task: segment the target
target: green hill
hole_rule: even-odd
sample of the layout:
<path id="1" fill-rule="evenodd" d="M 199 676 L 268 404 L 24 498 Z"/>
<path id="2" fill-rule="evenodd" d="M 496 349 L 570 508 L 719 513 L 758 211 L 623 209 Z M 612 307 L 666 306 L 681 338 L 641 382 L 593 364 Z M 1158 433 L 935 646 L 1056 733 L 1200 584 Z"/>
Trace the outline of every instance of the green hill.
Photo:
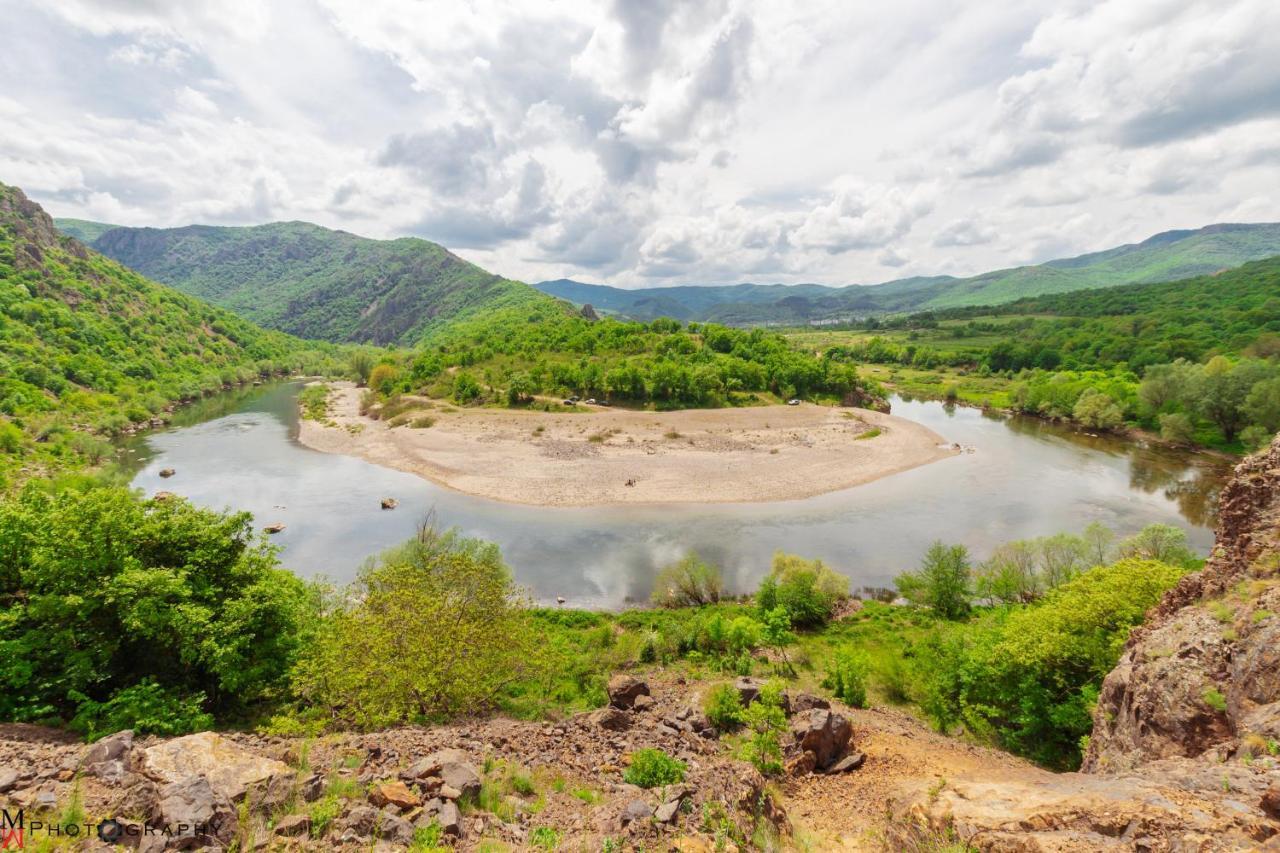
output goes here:
<path id="1" fill-rule="evenodd" d="M 802 325 L 817 321 L 845 321 L 866 316 L 1006 303 L 1027 297 L 1148 282 L 1169 281 L 1222 271 L 1248 262 L 1280 254 L 1280 224 L 1215 224 L 1197 230 L 1161 232 L 1145 241 L 1090 254 L 1033 265 L 994 271 L 963 279 L 944 276 L 907 278 L 876 285 L 832 287 L 811 284 L 779 285 L 678 286 L 631 290 L 560 279 L 534 285 L 544 292 L 578 303 L 585 303 L 642 320 L 664 315 L 686 320 L 706 320 L 735 325 Z"/>
<path id="2" fill-rule="evenodd" d="M 303 345 L 283 334 L 266 331 L 233 314 L 149 280 L 56 231 L 52 219 L 19 189 L 0 184 L 0 490 L 15 478 L 37 474 L 63 464 L 100 458 L 107 449 L 100 437 L 162 414 L 171 403 L 200 396 L 225 386 L 298 367 Z"/>
<path id="3" fill-rule="evenodd" d="M 101 233 L 92 244 L 93 248 L 154 279 L 228 309 L 263 326 L 307 338 L 380 344 L 413 344 L 448 320 L 500 307 L 542 301 L 547 298 L 525 285 L 493 275 L 431 242 L 419 239 L 373 240 L 299 221 L 248 227 L 114 228 Z"/>
<path id="4" fill-rule="evenodd" d="M 113 224 L 70 218 L 59 218 L 54 221 L 56 226 L 62 233 L 88 245 L 107 231 L 120 227 Z"/>

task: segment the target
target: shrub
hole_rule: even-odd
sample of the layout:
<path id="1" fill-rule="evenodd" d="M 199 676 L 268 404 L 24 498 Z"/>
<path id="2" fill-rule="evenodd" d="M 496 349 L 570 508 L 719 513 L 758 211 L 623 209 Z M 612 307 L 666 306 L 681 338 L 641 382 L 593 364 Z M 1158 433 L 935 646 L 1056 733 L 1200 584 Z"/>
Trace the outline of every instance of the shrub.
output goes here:
<path id="1" fill-rule="evenodd" d="M 961 545 L 948 546 L 936 540 L 927 551 L 918 572 L 899 575 L 894 582 L 904 596 L 929 606 L 940 616 L 949 619 L 958 619 L 968 614 L 970 607 L 969 601 L 971 568 L 967 549 Z"/>
<path id="2" fill-rule="evenodd" d="M 655 580 L 651 598 L 655 605 L 669 607 L 699 606 L 718 602 L 723 594 L 723 583 L 720 569 L 702 560 L 694 553 L 690 553 L 679 561 L 660 570 Z"/>
<path id="3" fill-rule="evenodd" d="M 203 694 L 182 695 L 162 688 L 151 678 L 129 687 L 117 691 L 105 702 L 98 702 L 88 699 L 83 700 L 70 724 L 72 728 L 83 733 L 91 741 L 124 729 L 132 729 L 139 734 L 154 734 L 164 736 L 180 735 L 211 728 L 214 723 L 213 717 L 202 709 L 205 699 Z"/>
<path id="4" fill-rule="evenodd" d="M 1195 431 L 1194 426 L 1190 418 L 1185 414 L 1176 412 L 1160 414 L 1158 420 L 1161 438 L 1171 443 L 1181 445 L 1187 445 L 1194 443 Z"/>
<path id="5" fill-rule="evenodd" d="M 163 728 L 167 720 L 193 720 L 197 710 L 230 716 L 279 697 L 287 687 L 286 677 L 315 614 L 308 586 L 292 573 L 278 568 L 270 548 L 255 535 L 250 516 L 198 509 L 183 500 L 145 501 L 126 488 L 85 485 L 58 487 L 34 483 L 0 507 L 0 718 L 22 720 L 79 715 L 85 728 L 98 729 L 133 712 Z"/>
<path id="6" fill-rule="evenodd" d="M 837 603 L 848 597 L 849 579 L 835 572 L 819 560 L 809 561 L 799 557 L 778 552 L 774 557 L 770 575 L 765 578 L 758 591 L 756 601 L 761 613 L 780 607 L 786 612 L 791 624 L 796 627 L 817 627 L 829 621 Z"/>
<path id="7" fill-rule="evenodd" d="M 1083 426 L 1104 431 L 1115 429 L 1123 424 L 1124 420 L 1123 412 L 1113 399 L 1108 394 L 1089 387 L 1080 396 L 1072 409 L 1072 418 Z"/>
<path id="8" fill-rule="evenodd" d="M 425 524 L 416 539 L 383 555 L 379 561 L 363 569 L 350 593 L 304 656 L 296 671 L 296 689 L 305 702 L 328 708 L 333 720 L 366 729 L 414 720 L 433 720 L 492 708 L 501 690 L 524 670 L 530 654 L 525 608 L 495 545 L 437 533 Z"/>
<path id="9" fill-rule="evenodd" d="M 783 770 L 781 739 L 786 730 L 786 717 L 782 707 L 782 685 L 771 680 L 762 687 L 756 700 L 749 705 L 743 714 L 743 721 L 752 733 L 743 748 L 744 757 L 754 765 L 763 775 L 776 775 Z"/>
<path id="10" fill-rule="evenodd" d="M 834 655 L 824 683 L 837 699 L 854 708 L 866 708 L 866 682 L 870 665 L 866 655 L 853 649 L 847 648 L 838 651 Z"/>
<path id="11" fill-rule="evenodd" d="M 1180 528 L 1162 524 L 1151 524 L 1144 528 L 1137 534 L 1124 540 L 1119 547 L 1120 557 L 1128 559 L 1153 560 L 1171 565 L 1184 566 L 1194 561 L 1196 556 L 1187 545 L 1186 532 Z"/>
<path id="12" fill-rule="evenodd" d="M 686 767 L 684 763 L 655 748 L 644 748 L 632 753 L 631 763 L 624 773 L 624 782 L 644 788 L 652 788 L 683 782 Z"/>
<path id="13" fill-rule="evenodd" d="M 703 710 L 709 722 L 717 729 L 722 732 L 733 730 L 742 723 L 743 708 L 739 691 L 732 684 L 718 684 L 709 691 L 703 704 Z"/>
<path id="14" fill-rule="evenodd" d="M 399 380 L 400 372 L 394 365 L 383 363 L 374 367 L 369 375 L 367 385 L 373 390 L 385 396 L 393 393 Z"/>

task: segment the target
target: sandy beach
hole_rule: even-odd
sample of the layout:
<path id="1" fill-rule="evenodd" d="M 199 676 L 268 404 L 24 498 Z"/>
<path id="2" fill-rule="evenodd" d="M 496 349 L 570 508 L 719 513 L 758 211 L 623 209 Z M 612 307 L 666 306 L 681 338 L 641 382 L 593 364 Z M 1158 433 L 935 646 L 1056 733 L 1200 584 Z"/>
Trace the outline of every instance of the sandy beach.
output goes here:
<path id="1" fill-rule="evenodd" d="M 955 454 L 942 437 L 920 424 L 869 410 L 827 407 L 810 404 L 658 413 L 604 408 L 578 413 L 456 408 L 442 402 L 423 401 L 411 417 L 427 416 L 435 421 L 430 427 L 396 426 L 359 415 L 360 390 L 348 383 L 334 383 L 327 421 L 302 420 L 299 441 L 316 450 L 357 456 L 371 462 L 419 475 L 454 490 L 501 501 L 546 506 L 746 502 L 798 499 L 862 484 Z"/>

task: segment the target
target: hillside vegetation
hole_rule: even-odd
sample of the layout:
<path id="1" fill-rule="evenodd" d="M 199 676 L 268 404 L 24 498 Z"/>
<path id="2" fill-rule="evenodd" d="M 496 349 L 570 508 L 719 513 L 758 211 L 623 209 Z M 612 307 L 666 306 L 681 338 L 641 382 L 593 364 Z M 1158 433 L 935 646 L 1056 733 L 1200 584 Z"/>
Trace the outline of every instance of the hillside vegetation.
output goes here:
<path id="1" fill-rule="evenodd" d="M 738 325 L 803 325 L 815 320 L 849 320 L 872 315 L 1001 304 L 1028 297 L 1137 283 L 1166 281 L 1213 273 L 1280 253 L 1280 224 L 1219 224 L 1192 231 L 1167 231 L 1142 242 L 1077 257 L 985 273 L 964 279 L 947 276 L 909 278 L 870 286 L 825 287 L 818 285 L 783 285 L 682 286 L 632 290 L 560 280 L 539 283 L 536 287 L 557 297 L 641 319 L 665 316 Z"/>
<path id="2" fill-rule="evenodd" d="M 150 281 L 56 231 L 49 216 L 18 189 L 0 184 L 0 385 L 0 489 L 15 478 L 66 465 L 101 459 L 109 449 L 103 438 L 129 426 L 164 414 L 166 406 L 255 378 L 317 365 L 323 355 L 304 352 L 304 344 L 285 335 L 266 331 L 230 313 Z"/>
<path id="3" fill-rule="evenodd" d="M 549 300 L 528 286 L 488 273 L 436 244 L 416 238 L 374 240 L 301 222 L 287 222 L 248 227 L 116 228 L 101 232 L 91 244 L 95 249 L 156 280 L 230 310 L 262 326 L 302 337 L 329 341 L 411 345 L 450 319 L 513 305 L 535 304 Z M 68 229 L 84 228 L 73 221 Z"/>

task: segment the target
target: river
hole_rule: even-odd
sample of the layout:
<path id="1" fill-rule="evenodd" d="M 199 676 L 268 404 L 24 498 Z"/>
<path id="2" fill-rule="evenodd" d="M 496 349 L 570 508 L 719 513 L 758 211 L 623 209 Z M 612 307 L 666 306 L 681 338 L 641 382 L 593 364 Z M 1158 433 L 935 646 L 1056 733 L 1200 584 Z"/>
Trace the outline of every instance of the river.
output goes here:
<path id="1" fill-rule="evenodd" d="M 893 398 L 893 413 L 927 426 L 973 451 L 850 489 L 801 500 L 754 504 L 549 508 L 505 504 L 460 494 L 416 477 L 350 457 L 320 453 L 298 444 L 297 382 L 282 382 L 225 394 L 178 412 L 171 426 L 123 441 L 119 453 L 136 486 L 148 494 L 164 489 L 184 496 L 201 506 L 251 511 L 258 526 L 281 522 L 286 529 L 272 538 L 285 565 L 302 575 L 349 581 L 365 560 L 414 534 L 416 526 L 433 510 L 438 525 L 498 543 L 520 583 L 540 602 L 561 596 L 574 606 L 612 608 L 646 600 L 657 568 L 692 549 L 721 566 L 732 592 L 750 591 L 767 571 L 772 554 L 779 550 L 822 559 L 850 576 L 853 586 L 888 586 L 895 573 L 915 566 L 932 540 L 966 544 L 978 559 L 1003 541 L 1081 529 L 1098 520 L 1125 536 L 1152 522 L 1181 525 L 1202 554 L 1212 546 L 1212 509 L 1228 468 L 1217 460 L 1107 437 L 1093 437 L 1035 419 L 1007 417 L 937 402 Z M 392 511 L 379 508 L 381 497 L 395 497 L 400 505 Z M 171 479 L 158 476 L 165 467 L 177 471 Z"/>

